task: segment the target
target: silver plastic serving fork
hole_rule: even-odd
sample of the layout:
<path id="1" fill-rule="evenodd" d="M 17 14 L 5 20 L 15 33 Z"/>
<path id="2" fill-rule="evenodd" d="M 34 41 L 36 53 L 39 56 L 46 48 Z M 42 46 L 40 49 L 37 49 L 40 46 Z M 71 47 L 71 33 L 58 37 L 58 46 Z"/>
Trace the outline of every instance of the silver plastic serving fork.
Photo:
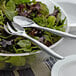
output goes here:
<path id="1" fill-rule="evenodd" d="M 12 22 L 12 25 L 13 25 L 14 29 L 9 25 L 9 23 L 7 23 L 7 26 L 4 25 L 4 28 L 6 32 L 13 35 L 23 36 L 23 37 L 25 37 L 33 42 L 39 46 L 44 51 L 50 55 L 55 57 L 55 58 L 62 59 L 63 57 L 54 52 L 55 52 L 43 44 L 29 36 L 26 33 L 23 27 L 19 26 L 19 25 L 13 22 Z M 14 30 L 14 29 L 16 29 Z"/>

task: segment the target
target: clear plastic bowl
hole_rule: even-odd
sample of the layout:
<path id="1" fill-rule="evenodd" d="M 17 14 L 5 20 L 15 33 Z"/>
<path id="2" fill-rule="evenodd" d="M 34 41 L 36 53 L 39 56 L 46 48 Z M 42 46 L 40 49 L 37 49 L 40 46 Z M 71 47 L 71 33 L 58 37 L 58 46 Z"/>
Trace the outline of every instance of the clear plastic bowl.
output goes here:
<path id="1" fill-rule="evenodd" d="M 34 53 L 21 53 L 21 54 L 4 54 L 4 53 L 0 53 L 0 70 L 15 70 L 15 69 L 23 69 L 29 67 L 29 65 L 34 65 L 35 63 L 43 61 L 45 58 L 48 57 L 48 55 L 46 55 L 47 54 L 40 51 L 38 51 Z M 68 29 L 70 29 L 68 28 L 68 23 L 70 23 L 68 22 L 68 18 L 65 12 L 64 11 L 58 4 L 56 4 L 56 3 L 50 0 L 37 0 L 37 1 L 41 1 L 42 3 L 45 3 L 47 6 L 49 10 L 50 13 L 54 10 L 54 5 L 60 7 L 61 10 L 62 11 L 62 20 L 66 16 L 67 17 L 66 22 L 67 23 L 67 26 L 65 27 L 66 28 L 66 32 L 68 32 Z M 52 46 L 50 46 L 50 48 L 53 48 L 57 45 L 63 40 L 63 38 L 60 39 L 59 41 L 54 44 Z M 42 53 L 43 53 L 43 54 Z M 45 55 L 44 55 L 45 54 Z"/>

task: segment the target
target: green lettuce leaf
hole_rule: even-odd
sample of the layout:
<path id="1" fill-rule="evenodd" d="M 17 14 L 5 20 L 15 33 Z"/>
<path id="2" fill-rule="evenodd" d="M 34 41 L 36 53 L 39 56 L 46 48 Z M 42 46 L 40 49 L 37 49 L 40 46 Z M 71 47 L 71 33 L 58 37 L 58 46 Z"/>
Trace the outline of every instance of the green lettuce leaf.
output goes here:
<path id="1" fill-rule="evenodd" d="M 10 10 L 6 8 L 4 11 L 5 14 L 8 19 L 12 21 L 13 17 L 16 16 L 16 12 L 14 11 L 10 11 Z"/>
<path id="2" fill-rule="evenodd" d="M 41 6 L 40 10 L 41 8 L 40 13 L 45 16 L 49 15 L 49 11 L 46 5 L 42 3 L 40 3 L 40 8 Z"/>
<path id="3" fill-rule="evenodd" d="M 13 0 L 15 3 L 16 4 L 27 3 L 31 1 L 29 0 Z"/>
<path id="4" fill-rule="evenodd" d="M 31 42 L 28 40 L 21 40 L 17 43 L 20 47 L 25 48 L 23 47 L 30 48 L 31 46 Z"/>
<path id="5" fill-rule="evenodd" d="M 8 9 L 12 11 L 14 11 L 16 7 L 15 4 L 16 3 L 12 0 L 9 0 L 6 5 L 7 9 Z"/>
<path id="6" fill-rule="evenodd" d="M 31 44 L 32 43 L 28 40 L 21 40 L 16 44 L 22 48 L 18 49 L 17 50 L 17 51 L 21 51 L 21 50 L 29 52 L 32 51 Z"/>
<path id="7" fill-rule="evenodd" d="M 4 20 L 3 14 L 1 9 L 0 12 L 0 24 L 3 25 L 5 24 L 3 22 Z"/>
<path id="8" fill-rule="evenodd" d="M 11 63 L 12 65 L 19 66 L 24 66 L 25 65 L 26 61 L 25 57 L 15 56 L 17 57 L 11 57 L 7 60 L 6 61 L 7 63 Z"/>
<path id="9" fill-rule="evenodd" d="M 50 28 L 54 26 L 55 24 L 56 19 L 55 16 L 49 16 L 47 22 L 50 24 L 46 26 L 49 28 L 50 26 Z"/>
<path id="10" fill-rule="evenodd" d="M 39 25 L 44 27 L 48 24 L 47 21 L 46 17 L 43 15 L 42 16 L 38 16 L 34 18 L 33 17 L 33 21 L 34 21 Z"/>
<path id="11" fill-rule="evenodd" d="M 13 17 L 17 14 L 15 10 L 15 6 L 14 2 L 10 0 L 10 1 L 7 2 L 7 5 L 5 0 L 4 2 L 3 2 L 1 6 L 1 9 L 8 19 L 12 21 Z"/>

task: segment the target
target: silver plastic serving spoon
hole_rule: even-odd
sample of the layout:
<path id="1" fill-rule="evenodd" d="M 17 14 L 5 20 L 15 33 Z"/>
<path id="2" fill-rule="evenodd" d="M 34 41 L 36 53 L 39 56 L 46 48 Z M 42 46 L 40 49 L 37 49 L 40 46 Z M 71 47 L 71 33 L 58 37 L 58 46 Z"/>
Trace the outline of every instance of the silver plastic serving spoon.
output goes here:
<path id="1" fill-rule="evenodd" d="M 14 27 L 14 29 L 10 26 L 9 23 L 7 23 L 7 26 L 4 25 L 4 28 L 6 32 L 13 35 L 18 35 L 18 36 L 22 36 L 32 41 L 32 42 L 36 43 L 42 50 L 49 54 L 49 55 L 54 56 L 55 58 L 57 58 L 57 59 L 63 59 L 64 58 L 56 53 L 51 49 L 46 46 L 40 42 L 32 38 L 32 37 L 30 37 L 29 35 L 27 35 L 23 27 L 19 26 L 18 24 L 15 23 L 12 23 L 13 26 Z M 15 30 L 14 30 L 15 29 Z"/>
<path id="2" fill-rule="evenodd" d="M 46 27 L 42 27 L 38 25 L 33 21 L 30 19 L 23 16 L 15 16 L 13 19 L 14 22 L 22 27 L 34 27 L 39 29 L 43 29 L 44 30 L 55 34 L 63 37 L 73 38 L 76 39 L 76 35 L 71 34 L 64 32 L 53 29 L 47 28 Z"/>

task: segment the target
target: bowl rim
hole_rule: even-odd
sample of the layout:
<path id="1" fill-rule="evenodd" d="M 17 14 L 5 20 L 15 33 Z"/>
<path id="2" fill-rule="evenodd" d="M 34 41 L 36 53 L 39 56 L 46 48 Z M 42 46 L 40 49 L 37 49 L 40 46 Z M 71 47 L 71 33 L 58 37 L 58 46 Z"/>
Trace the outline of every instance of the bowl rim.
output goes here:
<path id="1" fill-rule="evenodd" d="M 43 52 L 39 50 L 40 51 L 28 53 L 16 53 L 18 54 L 12 53 L 9 54 L 5 53 L 0 53 L 0 56 L 27 56 L 37 54 Z M 48 0 L 51 1 L 54 5 L 58 6 L 65 15 L 67 18 L 67 22 L 66 31 L 64 32 L 69 32 L 69 25 L 68 27 L 69 23 L 69 19 L 66 13 L 62 8 L 62 7 L 53 1 L 52 0 Z M 65 39 L 63 37 L 55 43 L 48 48 L 53 48 L 59 44 L 61 42 L 63 41 L 61 40 Z"/>

